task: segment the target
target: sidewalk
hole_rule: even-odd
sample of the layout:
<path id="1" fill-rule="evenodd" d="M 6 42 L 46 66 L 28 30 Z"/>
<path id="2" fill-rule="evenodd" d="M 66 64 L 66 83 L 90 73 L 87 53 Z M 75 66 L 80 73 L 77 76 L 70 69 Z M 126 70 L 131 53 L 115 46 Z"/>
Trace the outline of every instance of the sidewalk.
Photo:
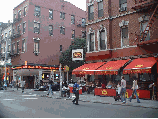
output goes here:
<path id="1" fill-rule="evenodd" d="M 137 100 L 136 99 L 132 99 L 131 103 L 130 101 L 129 103 L 128 99 L 126 99 L 126 104 L 122 104 L 122 102 L 120 101 L 115 101 L 113 97 L 108 97 L 94 96 L 94 94 L 90 94 L 84 93 L 81 95 L 79 95 L 79 101 L 86 102 L 98 103 L 105 104 L 117 105 L 128 106 L 138 107 L 149 108 L 158 109 L 158 101 L 149 100 L 145 100 L 141 99 L 140 100 L 141 103 L 137 103 Z M 71 98 L 70 99 L 65 97 L 61 98 L 58 97 L 60 97 L 58 92 L 54 94 L 53 97 L 55 97 L 59 99 L 71 100 L 73 99 L 72 95 L 74 94 L 70 94 Z"/>

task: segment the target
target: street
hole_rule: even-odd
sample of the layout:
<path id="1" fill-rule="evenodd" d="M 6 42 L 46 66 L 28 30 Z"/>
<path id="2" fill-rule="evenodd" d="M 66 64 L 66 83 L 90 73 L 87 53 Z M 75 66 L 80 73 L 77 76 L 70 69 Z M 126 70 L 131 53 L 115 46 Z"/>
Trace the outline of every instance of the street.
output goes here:
<path id="1" fill-rule="evenodd" d="M 5 91 L 1 90 L 0 93 L 0 111 L 1 117 L 12 118 L 63 118 L 129 118 L 127 117 L 134 118 L 151 118 L 158 117 L 158 112 L 157 114 L 158 109 L 147 108 L 137 107 L 126 106 L 116 105 L 101 104 L 99 103 L 85 102 L 79 101 L 79 105 L 74 105 L 71 100 L 58 99 L 54 98 L 43 97 L 39 96 L 48 93 L 43 91 L 38 91 L 28 90 L 23 94 L 21 93 L 21 89 L 13 91 L 9 90 Z M 59 91 L 54 91 L 55 94 Z"/>

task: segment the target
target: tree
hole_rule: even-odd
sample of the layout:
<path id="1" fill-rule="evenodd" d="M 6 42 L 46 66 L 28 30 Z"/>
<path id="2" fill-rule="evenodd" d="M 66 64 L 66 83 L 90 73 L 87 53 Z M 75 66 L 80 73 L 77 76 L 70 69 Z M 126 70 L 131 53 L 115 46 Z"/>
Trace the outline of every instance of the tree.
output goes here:
<path id="1" fill-rule="evenodd" d="M 66 66 L 69 66 L 69 73 L 71 73 L 73 69 L 74 69 L 84 64 L 85 61 L 86 49 L 87 51 L 86 46 L 86 39 L 82 38 L 81 39 L 78 38 L 74 39 L 74 40 L 66 51 L 62 52 L 62 53 L 59 58 L 59 62 L 63 65 L 62 66 L 68 65 Z M 76 50 L 74 49 L 83 49 L 83 60 L 72 61 L 72 50 Z"/>

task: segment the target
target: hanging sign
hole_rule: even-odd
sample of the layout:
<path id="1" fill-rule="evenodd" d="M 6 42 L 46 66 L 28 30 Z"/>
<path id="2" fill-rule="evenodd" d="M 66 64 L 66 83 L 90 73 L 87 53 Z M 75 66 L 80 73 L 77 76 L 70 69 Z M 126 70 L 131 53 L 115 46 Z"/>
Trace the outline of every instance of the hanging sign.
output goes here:
<path id="1" fill-rule="evenodd" d="M 73 61 L 78 60 L 83 60 L 83 49 L 75 49 L 77 50 L 72 50 L 72 59 Z"/>

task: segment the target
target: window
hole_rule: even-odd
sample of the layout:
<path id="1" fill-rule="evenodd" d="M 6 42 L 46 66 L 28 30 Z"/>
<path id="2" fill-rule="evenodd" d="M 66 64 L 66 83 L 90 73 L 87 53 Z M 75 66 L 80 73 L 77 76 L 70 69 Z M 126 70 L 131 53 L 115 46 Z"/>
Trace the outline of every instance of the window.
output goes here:
<path id="1" fill-rule="evenodd" d="M 128 27 L 124 27 L 123 29 L 122 27 L 122 47 L 129 45 L 128 36 Z"/>
<path id="2" fill-rule="evenodd" d="M 86 21 L 86 19 L 84 18 L 82 18 L 82 25 L 80 26 L 85 27 Z"/>
<path id="3" fill-rule="evenodd" d="M 20 25 L 18 25 L 17 30 L 18 34 L 20 34 Z"/>
<path id="4" fill-rule="evenodd" d="M 27 11 L 27 7 L 24 7 L 24 16 L 25 16 Z"/>
<path id="5" fill-rule="evenodd" d="M 52 19 L 53 19 L 53 10 L 51 8 L 49 11 L 49 18 Z"/>
<path id="6" fill-rule="evenodd" d="M 8 50 L 10 53 L 11 49 L 11 46 L 9 44 L 8 46 Z"/>
<path id="7" fill-rule="evenodd" d="M 74 39 L 75 37 L 75 30 L 72 30 L 72 37 L 70 37 Z"/>
<path id="8" fill-rule="evenodd" d="M 102 30 L 102 32 L 101 30 L 99 34 L 100 38 L 99 36 L 100 40 L 100 50 L 105 50 L 106 49 L 105 38 L 105 30 Z"/>
<path id="9" fill-rule="evenodd" d="M 15 51 L 15 43 L 13 43 L 12 46 L 12 52 L 14 55 Z"/>
<path id="10" fill-rule="evenodd" d="M 102 1 L 98 3 L 98 17 L 102 17 L 103 15 L 103 1 Z"/>
<path id="11" fill-rule="evenodd" d="M 9 34 L 11 37 L 11 31 L 10 29 Z"/>
<path id="12" fill-rule="evenodd" d="M 65 35 L 65 28 L 64 27 L 60 27 L 60 33 Z"/>
<path id="13" fill-rule="evenodd" d="M 65 13 L 64 12 L 60 12 L 60 19 L 65 19 Z"/>
<path id="14" fill-rule="evenodd" d="M 86 38 L 86 31 L 82 31 L 82 38 Z"/>
<path id="15" fill-rule="evenodd" d="M 90 47 L 89 51 L 94 51 L 94 33 L 91 33 L 90 36 L 90 44 L 89 44 L 90 46 L 89 49 Z"/>
<path id="16" fill-rule="evenodd" d="M 40 7 L 39 6 L 35 6 L 35 16 L 40 16 Z"/>
<path id="17" fill-rule="evenodd" d="M 53 34 L 53 26 L 51 25 L 49 25 L 49 35 L 52 36 Z"/>
<path id="18" fill-rule="evenodd" d="M 21 17 L 21 9 L 18 13 L 18 19 L 22 18 Z"/>
<path id="19" fill-rule="evenodd" d="M 25 44 L 25 39 L 23 39 L 22 42 L 22 52 L 25 52 L 25 48 L 26 42 Z"/>
<path id="20" fill-rule="evenodd" d="M 19 40 L 17 43 L 17 52 L 19 55 Z"/>
<path id="21" fill-rule="evenodd" d="M 23 23 L 23 33 L 25 33 L 26 27 L 26 23 L 27 22 Z"/>
<path id="22" fill-rule="evenodd" d="M 75 16 L 73 15 L 71 15 L 71 24 L 75 24 Z"/>
<path id="23" fill-rule="evenodd" d="M 93 20 L 94 18 L 94 9 L 93 5 L 92 5 L 88 7 L 88 20 Z"/>
<path id="24" fill-rule="evenodd" d="M 60 45 L 60 52 L 62 52 L 62 45 Z"/>
<path id="25" fill-rule="evenodd" d="M 127 0 L 119 0 L 120 9 L 118 10 L 123 11 L 127 11 Z"/>
<path id="26" fill-rule="evenodd" d="M 34 22 L 34 33 L 38 33 L 39 35 L 40 31 L 40 23 Z"/>
<path id="27" fill-rule="evenodd" d="M 14 14 L 14 19 L 16 19 L 16 14 Z"/>
<path id="28" fill-rule="evenodd" d="M 5 37 L 7 37 L 7 33 L 5 33 Z"/>
<path id="29" fill-rule="evenodd" d="M 39 53 L 39 43 L 40 42 L 36 41 L 34 43 L 34 53 Z"/>
<path id="30" fill-rule="evenodd" d="M 140 35 L 143 33 L 146 28 L 147 24 L 148 25 L 148 22 L 145 22 L 141 23 L 141 27 L 140 31 L 141 29 L 141 34 Z M 144 38 L 145 41 L 150 40 L 150 30 L 149 32 L 145 31 L 146 34 L 147 32 L 147 35 L 145 39 Z M 146 29 L 148 30 L 149 30 L 149 29 Z M 147 27 L 148 28 L 150 27 Z"/>

